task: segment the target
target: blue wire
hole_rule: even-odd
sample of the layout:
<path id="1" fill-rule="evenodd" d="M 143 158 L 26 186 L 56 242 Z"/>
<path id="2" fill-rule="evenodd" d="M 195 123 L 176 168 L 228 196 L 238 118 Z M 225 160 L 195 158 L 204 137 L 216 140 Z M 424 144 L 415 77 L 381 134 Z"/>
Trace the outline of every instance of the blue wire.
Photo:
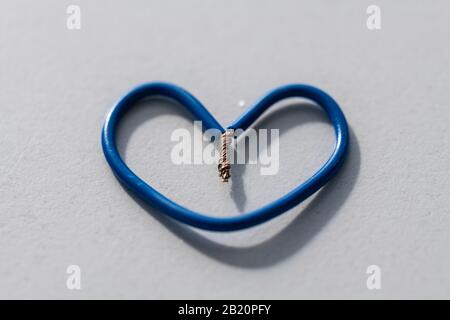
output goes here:
<path id="1" fill-rule="evenodd" d="M 232 231 L 251 227 L 271 219 L 281 214 L 297 205 L 317 191 L 329 181 L 337 172 L 344 161 L 349 142 L 348 127 L 344 116 L 338 105 L 328 94 L 312 86 L 300 84 L 293 84 L 280 87 L 271 91 L 250 108 L 239 118 L 227 128 L 234 129 L 241 129 L 246 130 L 259 116 L 273 104 L 283 99 L 294 97 L 306 98 L 315 102 L 325 110 L 335 130 L 336 138 L 335 148 L 331 156 L 323 166 L 311 177 L 303 183 L 279 199 L 260 208 L 242 215 L 222 218 L 210 216 L 195 212 L 179 205 L 157 191 L 133 173 L 124 162 L 119 154 L 116 144 L 116 136 L 118 124 L 125 113 L 137 102 L 145 97 L 156 96 L 161 96 L 172 99 L 184 106 L 193 114 L 194 118 L 201 120 L 206 129 L 214 128 L 224 132 L 225 130 L 196 98 L 185 90 L 172 84 L 155 82 L 141 85 L 135 88 L 121 98 L 112 109 L 106 119 L 102 133 L 102 145 L 104 154 L 115 175 L 124 185 L 145 202 L 172 218 L 189 225 L 203 229 L 218 231 Z"/>

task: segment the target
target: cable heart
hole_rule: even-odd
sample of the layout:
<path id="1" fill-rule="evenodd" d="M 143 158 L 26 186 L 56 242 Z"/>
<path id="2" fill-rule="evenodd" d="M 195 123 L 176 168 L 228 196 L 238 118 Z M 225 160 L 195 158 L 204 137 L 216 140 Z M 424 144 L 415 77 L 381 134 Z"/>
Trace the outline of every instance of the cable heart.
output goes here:
<path id="1" fill-rule="evenodd" d="M 185 90 L 172 84 L 156 82 L 141 85 L 135 88 L 122 97 L 110 111 L 105 121 L 102 132 L 102 146 L 105 157 L 116 176 L 129 190 L 150 205 L 172 218 L 189 225 L 203 229 L 217 231 L 232 231 L 251 227 L 269 220 L 296 206 L 321 188 L 337 173 L 345 158 L 349 143 L 348 126 L 343 113 L 335 101 L 327 94 L 321 90 L 312 86 L 301 84 L 291 84 L 274 89 L 264 96 L 227 128 L 232 130 L 241 129 L 246 130 L 261 114 L 278 101 L 288 98 L 296 97 L 305 98 L 313 101 L 324 109 L 335 129 L 336 141 L 333 153 L 321 168 L 310 178 L 282 197 L 260 208 L 242 215 L 230 217 L 214 217 L 193 211 L 177 204 L 153 188 L 135 174 L 123 161 L 117 149 L 116 142 L 116 136 L 118 125 L 124 114 L 141 99 L 153 96 L 162 96 L 174 100 L 186 108 L 192 114 L 194 118 L 202 121 L 205 129 L 219 129 L 222 133 L 226 131 L 199 101 L 191 94 Z"/>

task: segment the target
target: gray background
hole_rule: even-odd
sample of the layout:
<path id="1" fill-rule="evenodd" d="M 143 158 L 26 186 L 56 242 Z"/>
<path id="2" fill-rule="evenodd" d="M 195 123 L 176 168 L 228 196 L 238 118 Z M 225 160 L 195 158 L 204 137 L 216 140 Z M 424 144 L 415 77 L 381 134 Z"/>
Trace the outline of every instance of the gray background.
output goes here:
<path id="1" fill-rule="evenodd" d="M 0 15 L 0 196 L 0 298 L 446 298 L 450 298 L 449 209 L 449 120 L 450 6 L 448 1 L 374 1 L 382 9 L 382 30 L 370 32 L 366 27 L 366 8 L 373 1 L 199 1 L 2 1 Z M 239 99 L 248 105 L 272 87 L 293 82 L 311 83 L 327 91 L 340 103 L 351 126 L 351 148 L 349 159 L 337 179 L 310 200 L 269 223 L 244 231 L 221 234 L 190 229 L 168 220 L 134 200 L 118 183 L 105 161 L 100 147 L 100 131 L 106 112 L 121 95 L 136 84 L 157 79 L 180 84 L 199 98 L 224 126 L 243 112 Z M 192 120 L 173 103 L 152 101 L 130 113 L 120 131 L 119 146 L 131 168 L 169 197 L 190 208 L 215 215 L 235 215 L 259 207 L 290 190 L 316 170 L 331 153 L 334 133 L 320 109 L 305 102 L 291 101 L 275 107 L 255 126 L 280 129 L 280 172 L 274 176 L 260 176 L 257 165 L 236 168 L 234 182 L 225 186 L 219 181 L 215 166 L 174 166 L 170 161 L 170 133 L 178 127 L 192 128 Z M 82 9 L 82 30 L 70 31 L 66 28 L 66 6 L 77 3 Z M 73 263 L 82 269 L 82 291 L 71 291 L 66 288 L 66 268 Z M 382 268 L 382 290 L 373 291 L 366 289 L 366 267 L 375 264 Z"/>

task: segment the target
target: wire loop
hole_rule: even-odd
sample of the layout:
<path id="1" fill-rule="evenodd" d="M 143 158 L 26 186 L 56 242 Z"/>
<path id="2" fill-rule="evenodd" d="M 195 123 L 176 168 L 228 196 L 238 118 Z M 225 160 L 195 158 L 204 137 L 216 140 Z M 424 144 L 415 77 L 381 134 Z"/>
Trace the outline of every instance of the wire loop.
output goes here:
<path id="1" fill-rule="evenodd" d="M 260 115 L 272 105 L 281 100 L 293 97 L 305 98 L 313 101 L 323 108 L 334 127 L 336 138 L 335 148 L 331 156 L 315 174 L 284 196 L 258 209 L 238 216 L 228 217 L 215 217 L 196 212 L 179 205 L 160 193 L 134 174 L 121 158 L 116 145 L 116 135 L 119 122 L 125 113 L 137 102 L 146 97 L 161 96 L 175 100 L 191 112 L 194 117 L 202 121 L 205 129 L 213 128 L 218 129 L 223 133 L 226 131 L 197 99 L 184 89 L 169 83 L 154 82 L 138 86 L 123 96 L 110 111 L 105 121 L 102 132 L 102 145 L 104 154 L 108 163 L 118 179 L 132 192 L 147 203 L 168 216 L 181 222 L 202 229 L 217 231 L 234 231 L 254 226 L 269 220 L 296 206 L 321 188 L 337 173 L 345 158 L 349 143 L 348 126 L 343 113 L 336 102 L 327 94 L 321 90 L 312 86 L 301 84 L 291 84 L 274 89 L 264 96 L 226 129 L 241 129 L 246 130 Z"/>

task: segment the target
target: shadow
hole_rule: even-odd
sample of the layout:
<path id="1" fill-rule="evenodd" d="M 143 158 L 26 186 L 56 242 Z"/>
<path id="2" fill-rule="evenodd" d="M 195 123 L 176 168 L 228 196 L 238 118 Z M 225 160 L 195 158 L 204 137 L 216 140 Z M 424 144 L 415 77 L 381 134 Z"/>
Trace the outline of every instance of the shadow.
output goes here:
<path id="1" fill-rule="evenodd" d="M 361 157 L 358 142 L 353 130 L 349 127 L 350 143 L 347 158 L 338 174 L 325 186 L 314 195 L 311 201 L 298 215 L 292 222 L 273 237 L 259 244 L 248 247 L 233 247 L 216 242 L 201 234 L 195 229 L 180 223 L 168 217 L 150 206 L 135 196 L 127 190 L 126 186 L 121 185 L 139 205 L 168 229 L 198 251 L 215 260 L 233 266 L 243 268 L 260 268 L 269 267 L 285 260 L 300 250 L 319 233 L 338 212 L 350 194 L 357 180 L 359 174 Z M 264 117 L 255 124 L 256 128 L 269 128 L 268 121 L 277 120 L 271 123 L 270 127 L 279 128 L 281 132 L 310 121 L 325 121 L 326 117 L 321 109 L 316 106 L 305 112 L 309 108 L 301 108 L 296 104 L 275 111 Z M 246 197 L 237 194 L 244 191 L 242 180 L 236 179 L 233 194 L 239 206 L 245 206 Z M 130 135 L 139 124 L 145 122 L 149 118 L 139 117 L 136 123 L 127 123 L 133 127 L 124 129 L 121 134 Z M 130 137 L 123 138 L 120 152 L 125 152 L 126 144 Z M 301 109 L 303 120 L 292 115 L 298 112 L 296 108 Z M 173 113 L 174 109 L 170 110 L 166 109 L 164 113 Z M 153 111 L 152 115 L 158 115 L 160 111 Z M 244 171 L 235 171 L 237 176 Z M 266 223 L 273 223 L 277 218 Z M 184 112 L 175 112 L 181 115 Z"/>
<path id="2" fill-rule="evenodd" d="M 247 201 L 247 197 L 245 191 L 243 177 L 245 170 L 245 165 L 239 164 L 235 164 L 231 166 L 231 188 L 230 195 L 235 203 L 239 213 L 244 213 Z"/>

